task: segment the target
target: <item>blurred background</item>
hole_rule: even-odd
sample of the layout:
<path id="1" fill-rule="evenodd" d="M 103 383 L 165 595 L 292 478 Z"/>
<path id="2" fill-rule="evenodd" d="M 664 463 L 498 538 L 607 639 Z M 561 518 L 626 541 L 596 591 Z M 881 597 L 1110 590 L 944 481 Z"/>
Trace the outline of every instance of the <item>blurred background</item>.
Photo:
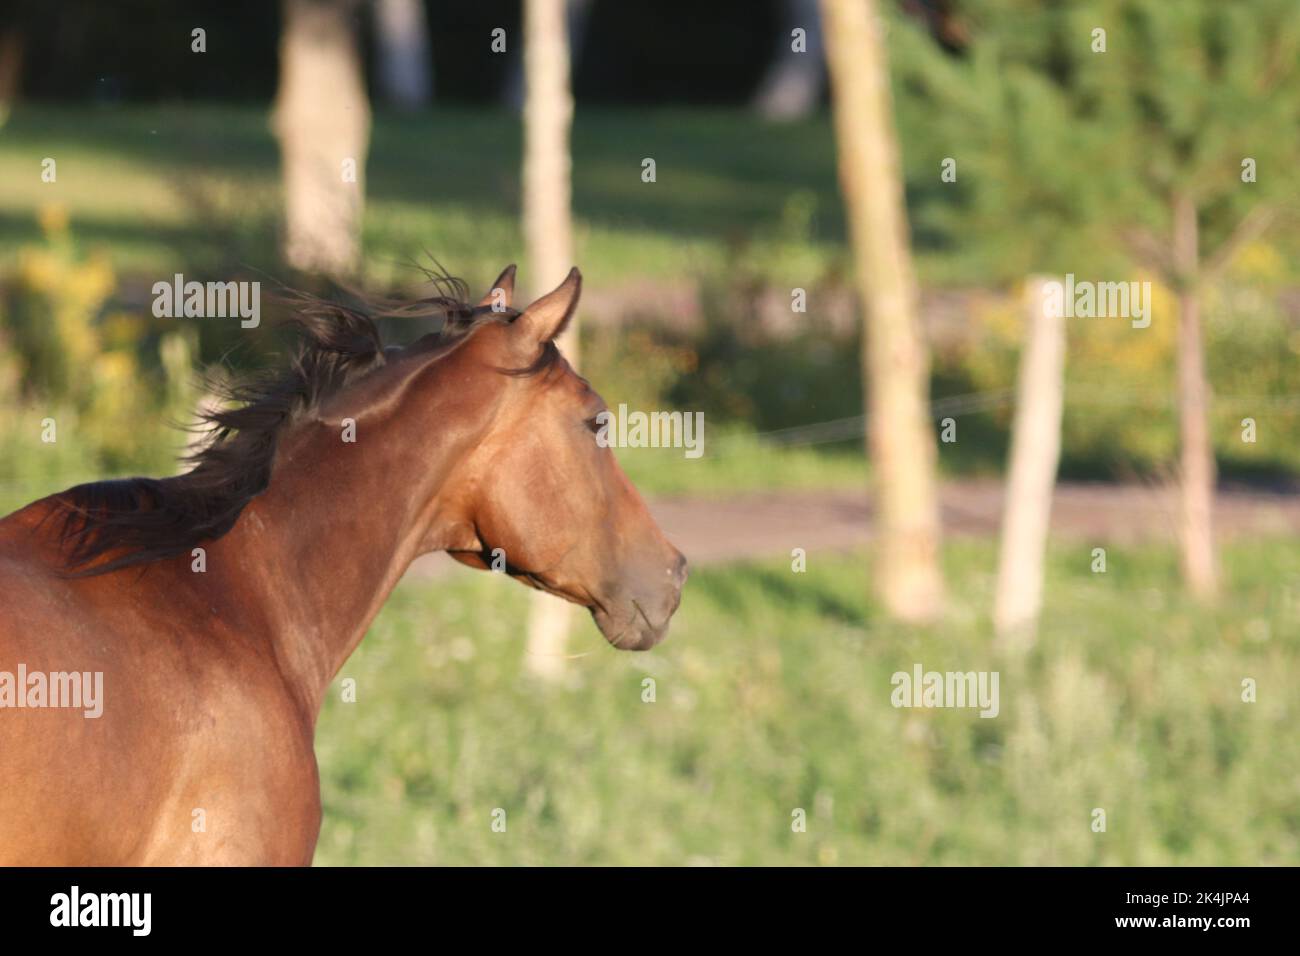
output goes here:
<path id="1" fill-rule="evenodd" d="M 229 320 L 155 318 L 153 283 L 184 278 L 418 295 L 429 256 L 482 295 L 505 264 L 518 261 L 524 298 L 550 290 L 575 263 L 586 279 L 576 329 L 563 346 L 611 406 L 704 412 L 706 453 L 619 448 L 620 459 L 694 569 L 672 636 L 650 655 L 615 654 L 590 625 L 497 576 L 419 561 L 340 676 L 358 681 L 355 703 L 331 695 L 317 733 L 325 805 L 320 864 L 1247 864 L 1300 862 L 1300 546 L 1300 218 L 1300 9 L 1283 0 L 765 0 L 320 0 L 10 1 L 0 13 L 0 514 L 74 483 L 112 475 L 173 473 L 201 393 L 196 372 L 255 368 L 283 346 L 269 299 L 256 331 Z M 926 669 L 1001 672 L 1001 714 L 891 707 L 891 673 Z M 1115 317 L 1052 319 L 1042 313 L 1042 282 L 1150 282 L 1150 327 Z M 385 320 L 394 343 L 429 331 L 411 321 Z"/>

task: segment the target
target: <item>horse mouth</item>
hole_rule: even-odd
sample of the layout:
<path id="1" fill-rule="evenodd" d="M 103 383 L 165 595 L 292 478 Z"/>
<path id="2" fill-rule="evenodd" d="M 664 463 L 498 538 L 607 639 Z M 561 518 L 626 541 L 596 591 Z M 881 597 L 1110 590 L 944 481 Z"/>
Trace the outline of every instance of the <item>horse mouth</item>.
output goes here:
<path id="1" fill-rule="evenodd" d="M 649 617 L 637 599 L 631 599 L 632 613 L 621 619 L 617 618 L 600 605 L 594 605 L 590 608 L 594 621 L 612 647 L 620 650 L 641 651 L 649 650 L 661 642 L 667 635 L 672 614 L 657 626 Z"/>
<path id="2" fill-rule="evenodd" d="M 669 608 L 662 621 L 656 625 L 638 599 L 630 597 L 631 612 L 623 614 L 612 613 L 609 605 L 591 592 L 573 593 L 555 586 L 544 579 L 541 573 L 527 570 L 507 563 L 505 571 L 509 576 L 528 586 L 589 609 L 594 621 L 611 646 L 617 649 L 638 651 L 649 650 L 661 642 L 667 635 L 670 622 L 680 603 L 681 588 L 676 589 Z"/>

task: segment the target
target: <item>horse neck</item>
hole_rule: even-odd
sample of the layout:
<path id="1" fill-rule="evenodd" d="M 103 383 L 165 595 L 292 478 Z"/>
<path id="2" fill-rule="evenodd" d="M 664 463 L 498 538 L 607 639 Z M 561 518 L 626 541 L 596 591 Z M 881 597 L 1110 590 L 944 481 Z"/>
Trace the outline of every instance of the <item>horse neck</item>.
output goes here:
<path id="1" fill-rule="evenodd" d="M 470 546 L 474 528 L 458 518 L 446 499 L 455 465 L 479 437 L 475 423 L 458 422 L 456 429 L 438 428 L 437 402 L 424 402 L 423 413 L 392 402 L 387 411 L 357 415 L 355 442 L 344 442 L 339 428 L 325 420 L 307 423 L 285 437 L 269 487 L 246 508 L 236 528 L 218 543 L 257 579 L 254 583 L 281 671 L 314 723 L 330 681 L 353 652 L 401 576 L 418 554 Z"/>

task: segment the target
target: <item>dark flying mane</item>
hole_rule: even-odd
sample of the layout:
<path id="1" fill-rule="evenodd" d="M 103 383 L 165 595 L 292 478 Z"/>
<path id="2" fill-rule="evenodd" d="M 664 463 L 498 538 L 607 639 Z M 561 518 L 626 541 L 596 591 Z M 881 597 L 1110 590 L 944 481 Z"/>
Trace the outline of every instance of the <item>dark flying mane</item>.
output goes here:
<path id="1" fill-rule="evenodd" d="M 201 543 L 221 537 L 233 527 L 245 506 L 269 485 L 278 439 L 287 427 L 348 386 L 385 363 L 385 351 L 376 318 L 442 316 L 443 326 L 430 339 L 434 346 L 454 343 L 485 322 L 514 320 L 516 311 L 496 312 L 467 303 L 465 283 L 444 274 L 428 274 L 437 292 L 433 297 L 404 302 L 358 296 L 361 306 L 355 309 L 292 290 L 283 296 L 297 311 L 286 324 L 299 332 L 298 347 L 284 366 L 232 382 L 208 382 L 225 407 L 199 413 L 199 427 L 212 429 L 201 449 L 183 459 L 194 467 L 183 475 L 159 479 L 142 477 L 82 484 L 54 496 L 62 520 L 58 531 L 68 574 L 85 577 L 187 553 Z M 549 343 L 537 362 L 519 373 L 531 373 L 551 363 L 559 353 Z"/>

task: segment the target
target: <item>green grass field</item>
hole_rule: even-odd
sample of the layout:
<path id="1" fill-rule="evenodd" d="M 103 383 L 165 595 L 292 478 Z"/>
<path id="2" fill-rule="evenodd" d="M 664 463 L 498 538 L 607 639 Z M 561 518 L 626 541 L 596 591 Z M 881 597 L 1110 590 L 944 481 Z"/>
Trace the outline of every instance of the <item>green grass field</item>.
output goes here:
<path id="1" fill-rule="evenodd" d="M 647 655 L 613 652 L 587 621 L 572 638 L 571 680 L 565 688 L 539 688 L 521 671 L 527 591 L 504 578 L 468 571 L 432 585 L 402 585 L 340 676 L 357 681 L 357 702 L 343 703 L 335 685 L 316 733 L 326 813 L 316 862 L 323 864 L 1300 864 L 1299 618 L 1300 544 L 1277 540 L 1232 548 L 1225 553 L 1232 584 L 1217 613 L 1182 603 L 1172 551 L 1110 552 L 1106 575 L 1091 574 L 1087 548 L 1054 551 L 1040 647 L 1021 664 L 990 651 L 991 543 L 957 542 L 947 548 L 954 596 L 944 625 L 919 633 L 888 625 L 866 597 L 867 558 L 811 554 L 804 575 L 779 562 L 695 571 L 669 641 Z M 998 670 L 1001 714 L 986 720 L 967 710 L 895 709 L 889 676 L 917 663 L 936 671 Z M 1244 678 L 1258 681 L 1258 703 L 1241 701 Z M 1092 832 L 1094 807 L 1106 812 L 1106 832 Z M 792 832 L 794 810 L 806 811 L 807 832 Z M 491 829 L 496 809 L 505 810 L 505 833 Z M 655 702 L 642 702 L 645 680 L 655 681 Z"/>
<path id="2" fill-rule="evenodd" d="M 843 224 L 834 171 L 834 148 L 828 116 L 793 124 L 762 124 L 735 110 L 583 110 L 575 119 L 572 144 L 577 257 L 590 281 L 602 285 L 627 276 L 667 278 L 721 268 L 736 243 L 744 243 L 772 269 L 806 281 L 842 251 Z M 0 248 L 36 240 L 40 234 L 36 215 L 46 203 L 64 204 L 79 242 L 107 250 L 120 270 L 168 274 L 176 265 L 225 270 L 243 263 L 272 268 L 279 214 L 279 155 L 264 108 L 197 105 L 125 109 L 20 105 L 0 133 Z M 487 283 L 507 261 L 523 261 L 519 235 L 520 119 L 509 112 L 442 108 L 421 116 L 376 115 L 366 170 L 367 206 L 363 237 L 368 278 L 380 282 L 411 273 L 402 262 L 429 249 L 454 273 Z M 41 161 L 48 156 L 57 161 L 57 182 L 41 183 Z M 656 159 L 656 183 L 642 182 L 642 159 Z"/>

